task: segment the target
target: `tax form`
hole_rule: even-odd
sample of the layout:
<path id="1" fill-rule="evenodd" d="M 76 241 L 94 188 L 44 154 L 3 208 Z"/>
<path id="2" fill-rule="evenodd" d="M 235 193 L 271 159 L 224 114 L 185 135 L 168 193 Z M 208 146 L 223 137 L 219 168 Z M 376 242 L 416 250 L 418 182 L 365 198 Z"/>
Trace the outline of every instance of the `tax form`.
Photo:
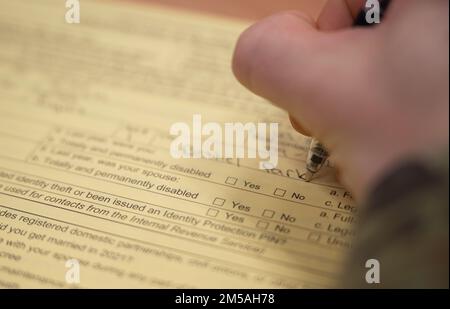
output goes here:
<path id="1" fill-rule="evenodd" d="M 232 75 L 230 66 L 233 47 L 240 33 L 248 26 L 246 22 L 179 11 L 140 3 L 113 1 L 81 1 L 80 24 L 65 23 L 66 8 L 62 0 L 0 1 L 0 287 L 49 288 L 55 287 L 112 288 L 319 288 L 336 286 L 346 254 L 351 247 L 357 215 L 357 208 L 350 194 L 336 181 L 332 166 L 325 166 L 310 184 L 304 181 L 307 140 L 292 129 L 285 113 L 241 87 Z M 205 121 L 224 122 L 279 122 L 279 160 L 276 168 L 268 170 L 259 169 L 257 159 L 174 159 L 169 152 L 172 137 L 168 130 L 174 122 L 191 122 L 193 114 L 201 114 Z"/>

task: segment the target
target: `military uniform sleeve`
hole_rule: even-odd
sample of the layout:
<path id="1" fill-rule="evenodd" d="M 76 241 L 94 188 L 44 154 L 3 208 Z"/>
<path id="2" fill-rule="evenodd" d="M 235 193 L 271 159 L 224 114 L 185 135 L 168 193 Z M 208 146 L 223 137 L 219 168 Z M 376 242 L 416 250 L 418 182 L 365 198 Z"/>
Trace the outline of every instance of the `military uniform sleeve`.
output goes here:
<path id="1" fill-rule="evenodd" d="M 353 247 L 344 272 L 343 286 L 357 288 L 448 288 L 449 284 L 449 209 L 448 188 L 449 177 L 448 170 L 448 152 L 432 162 L 414 161 L 407 162 L 390 173 L 376 186 L 361 213 L 356 242 Z"/>

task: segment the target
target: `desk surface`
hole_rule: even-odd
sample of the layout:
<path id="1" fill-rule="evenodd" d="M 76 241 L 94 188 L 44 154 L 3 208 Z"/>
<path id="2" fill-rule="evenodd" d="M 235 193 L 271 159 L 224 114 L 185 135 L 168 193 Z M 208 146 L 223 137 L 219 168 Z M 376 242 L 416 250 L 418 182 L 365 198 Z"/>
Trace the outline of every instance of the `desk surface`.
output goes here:
<path id="1" fill-rule="evenodd" d="M 312 16 L 317 17 L 326 0 L 242 0 L 160 0 L 134 0 L 134 1 L 158 3 L 162 5 L 173 6 L 192 10 L 209 12 L 210 13 L 252 20 L 257 20 L 277 12 L 284 10 L 301 10 L 307 12 Z"/>

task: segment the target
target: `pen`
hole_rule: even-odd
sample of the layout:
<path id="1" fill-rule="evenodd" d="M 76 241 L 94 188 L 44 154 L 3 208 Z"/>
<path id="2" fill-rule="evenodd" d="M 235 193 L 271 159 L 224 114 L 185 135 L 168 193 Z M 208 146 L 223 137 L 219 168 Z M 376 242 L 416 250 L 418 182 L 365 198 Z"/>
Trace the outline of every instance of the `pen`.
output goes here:
<path id="1" fill-rule="evenodd" d="M 329 154 L 328 150 L 316 139 L 312 137 L 306 160 L 306 170 L 305 179 L 308 183 L 314 176 L 322 167 L 325 163 L 328 158 Z M 371 26 L 377 23 L 369 23 L 367 20 L 367 6 L 360 11 L 355 20 L 353 25 L 354 27 L 363 26 Z M 390 3 L 390 0 L 378 0 L 380 11 L 380 19 L 382 18 Z"/>
<path id="2" fill-rule="evenodd" d="M 314 174 L 318 172 L 322 167 L 328 158 L 329 154 L 325 147 L 316 139 L 312 138 L 307 157 L 306 162 L 306 169 L 305 180 L 308 182 L 313 178 Z"/>

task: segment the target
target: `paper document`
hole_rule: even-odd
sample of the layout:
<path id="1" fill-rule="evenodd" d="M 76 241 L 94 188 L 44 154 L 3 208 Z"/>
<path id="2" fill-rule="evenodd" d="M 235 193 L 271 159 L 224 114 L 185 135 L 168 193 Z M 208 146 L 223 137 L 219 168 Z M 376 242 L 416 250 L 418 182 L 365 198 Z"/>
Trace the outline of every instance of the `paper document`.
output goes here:
<path id="1" fill-rule="evenodd" d="M 34 287 L 215 288 L 292 288 L 331 287 L 336 284 L 345 256 L 351 246 L 356 218 L 356 206 L 351 196 L 336 180 L 331 166 L 325 166 L 311 183 L 304 182 L 306 140 L 292 129 L 286 113 L 246 90 L 234 79 L 230 68 L 233 48 L 238 36 L 249 24 L 245 22 L 152 6 L 144 3 L 113 1 L 81 1 L 80 24 L 70 24 L 65 21 L 66 7 L 61 0 L 17 1 L 0 0 L 0 287 Z M 173 137 L 169 133 L 170 126 L 177 122 L 192 123 L 193 114 L 201 114 L 203 122 L 279 122 L 279 159 L 276 168 L 269 170 L 260 169 L 258 159 L 175 159 L 168 153 Z"/>

